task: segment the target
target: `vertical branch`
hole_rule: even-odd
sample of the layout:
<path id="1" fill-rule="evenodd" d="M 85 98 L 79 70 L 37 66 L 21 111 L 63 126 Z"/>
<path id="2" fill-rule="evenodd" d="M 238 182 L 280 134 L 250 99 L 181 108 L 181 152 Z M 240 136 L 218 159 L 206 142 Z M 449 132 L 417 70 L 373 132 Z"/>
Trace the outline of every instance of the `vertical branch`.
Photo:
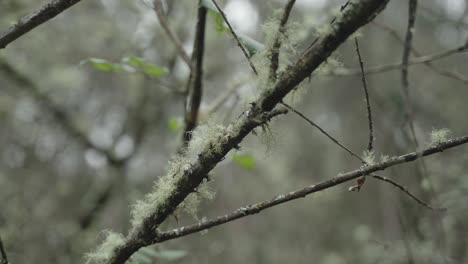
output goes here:
<path id="1" fill-rule="evenodd" d="M 207 9 L 198 4 L 198 13 L 195 33 L 195 37 L 192 58 L 192 64 L 195 68 L 191 71 L 187 88 L 187 96 L 185 106 L 185 127 L 183 135 L 183 143 L 185 147 L 191 139 L 191 133 L 197 124 L 198 114 L 202 96 L 203 61 L 204 49 L 204 45 L 206 18 Z"/>
<path id="2" fill-rule="evenodd" d="M 418 1 L 416 0 L 409 0 L 409 8 L 408 23 L 405 40 L 403 53 L 401 77 L 402 77 L 402 87 L 406 102 L 406 108 L 407 116 L 409 123 L 410 129 L 415 147 L 418 148 L 419 146 L 415 131 L 414 124 L 414 120 L 413 111 L 411 103 L 411 99 L 409 89 L 408 69 L 409 57 L 411 51 L 414 29 L 416 18 L 417 5 Z"/>
<path id="3" fill-rule="evenodd" d="M 281 19 L 280 22 L 279 27 L 274 40 L 273 45 L 270 52 L 270 63 L 269 80 L 274 81 L 277 79 L 277 72 L 279 65 L 279 55 L 281 46 L 281 42 L 283 34 L 285 34 L 286 30 L 285 26 L 289 18 L 290 13 L 294 4 L 295 4 L 295 0 L 289 0 L 286 5 Z"/>
<path id="4" fill-rule="evenodd" d="M 365 74 L 364 65 L 360 52 L 359 46 L 357 37 L 356 39 L 355 37 L 356 54 L 357 53 L 360 66 L 362 79 L 363 87 L 365 98 L 367 110 L 367 114 L 369 129 L 369 140 L 368 144 L 367 151 L 370 152 L 373 150 L 373 146 L 374 134 L 373 127 L 372 114 L 370 104 L 370 100 L 368 91 L 366 78 Z"/>

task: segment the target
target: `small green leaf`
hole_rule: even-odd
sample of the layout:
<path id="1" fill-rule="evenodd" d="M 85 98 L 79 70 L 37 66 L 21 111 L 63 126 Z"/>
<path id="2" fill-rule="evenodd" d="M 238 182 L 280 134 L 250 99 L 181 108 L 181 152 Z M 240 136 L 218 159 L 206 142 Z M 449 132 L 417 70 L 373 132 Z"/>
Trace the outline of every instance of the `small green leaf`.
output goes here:
<path id="1" fill-rule="evenodd" d="M 249 53 L 249 58 L 255 55 L 256 53 L 265 49 L 265 46 L 261 43 L 247 36 L 242 34 L 238 34 L 238 37 L 239 39 L 246 48 Z"/>
<path id="2" fill-rule="evenodd" d="M 255 165 L 255 160 L 252 154 L 248 153 L 240 154 L 234 153 L 232 156 L 233 161 L 243 168 L 247 170 L 252 170 Z"/>
<path id="3" fill-rule="evenodd" d="M 122 60 L 122 62 L 135 67 L 141 67 L 145 65 L 145 63 L 143 59 L 135 56 L 130 56 L 128 57 L 124 57 Z"/>
<path id="4" fill-rule="evenodd" d="M 181 129 L 182 125 L 180 120 L 177 118 L 170 118 L 168 122 L 168 126 L 171 131 L 173 132 L 177 132 Z"/>
<path id="5" fill-rule="evenodd" d="M 145 62 L 144 59 L 134 56 L 131 56 L 127 57 L 123 57 L 122 62 L 129 66 L 139 70 L 150 76 L 158 77 L 167 74 L 167 69 L 164 68 L 156 65 Z"/>
<path id="6" fill-rule="evenodd" d="M 145 73 L 151 76 L 155 76 L 156 77 L 161 76 L 167 74 L 167 70 L 165 68 L 161 67 L 151 64 L 146 64 L 142 67 Z"/>
<path id="7" fill-rule="evenodd" d="M 101 71 L 110 72 L 114 72 L 119 71 L 122 69 L 121 65 L 117 63 L 117 64 L 110 62 L 104 59 L 96 58 L 89 58 L 89 59 L 82 61 L 81 64 L 89 63 L 96 69 Z"/>

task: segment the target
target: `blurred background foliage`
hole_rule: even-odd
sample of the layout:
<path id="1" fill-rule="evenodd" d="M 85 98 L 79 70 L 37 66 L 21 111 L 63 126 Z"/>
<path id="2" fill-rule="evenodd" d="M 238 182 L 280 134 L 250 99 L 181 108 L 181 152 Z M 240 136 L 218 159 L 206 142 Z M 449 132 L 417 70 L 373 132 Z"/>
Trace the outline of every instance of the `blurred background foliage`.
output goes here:
<path id="1" fill-rule="evenodd" d="M 148 192 L 156 178 L 164 173 L 167 162 L 180 146 L 183 123 L 184 91 L 189 71 L 160 26 L 149 1 L 102 1 L 84 1 L 16 41 L 0 52 L 0 202 L 0 233 L 11 263 L 79 263 L 84 261 L 84 254 L 93 250 L 102 238 L 105 228 L 126 233 L 129 226 L 130 205 Z M 139 263 L 316 263 L 331 264 L 358 263 L 466 263 L 468 246 L 467 198 L 468 194 L 468 157 L 465 146 L 429 158 L 389 169 L 382 174 L 397 181 L 430 204 L 449 209 L 444 214 L 424 208 L 390 185 L 369 179 L 360 192 L 349 192 L 347 184 L 263 212 L 205 232 L 174 240 L 141 251 L 134 260 Z M 198 213 L 198 220 L 226 213 L 239 207 L 327 179 L 339 173 L 359 167 L 360 163 L 298 117 L 290 114 L 244 140 L 241 151 L 232 154 L 214 170 L 211 188 L 217 193 L 213 200 L 203 202 Z M 468 129 L 466 119 L 468 91 L 467 54 L 457 53 L 433 63 L 438 68 L 466 78 L 449 78 L 422 64 L 410 67 L 410 87 L 417 138 L 421 146 L 427 145 L 432 129 L 449 128 L 454 136 L 465 134 Z M 366 112 L 360 76 L 315 75 L 288 99 L 297 108 L 354 151 L 360 153 L 366 148 L 368 136 Z M 204 87 L 200 118 L 204 122 L 211 118 L 224 125 L 239 115 L 258 93 L 260 88 L 235 42 L 231 37 L 216 30 L 216 17 L 210 15 L 206 38 Z M 376 156 L 402 154 L 414 150 L 405 113 L 400 70 L 367 75 L 374 118 Z M 462 45 L 468 37 L 468 3 L 463 0 L 429 0 L 420 2 L 413 46 L 421 55 L 432 54 Z M 360 30 L 361 53 L 366 67 L 400 62 L 403 48 L 397 37 L 404 38 L 407 22 L 407 0 L 393 0 L 376 20 Z M 286 1 L 230 0 L 220 2 L 237 31 L 263 44 L 269 28 L 263 26 Z M 290 17 L 297 43 L 288 59 L 293 60 L 314 37 L 320 26 L 327 23 L 343 1 L 298 0 Z M 164 1 L 168 23 L 190 54 L 192 48 L 197 1 Z M 45 1 L 19 0 L 0 1 L 0 26 L 5 29 L 20 17 L 40 7 Z M 348 40 L 332 57 L 341 67 L 355 68 L 359 66 L 353 42 Z M 162 228 L 171 228 L 197 221 L 190 216 L 181 215 L 167 221 Z M 148 66 L 137 70 L 123 65 L 133 59 Z"/>

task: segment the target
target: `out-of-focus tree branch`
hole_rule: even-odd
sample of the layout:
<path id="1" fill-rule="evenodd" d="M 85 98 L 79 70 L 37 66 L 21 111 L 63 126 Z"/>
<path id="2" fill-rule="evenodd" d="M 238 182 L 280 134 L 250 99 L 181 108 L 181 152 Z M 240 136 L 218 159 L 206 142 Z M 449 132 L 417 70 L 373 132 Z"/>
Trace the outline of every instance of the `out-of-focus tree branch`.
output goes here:
<path id="1" fill-rule="evenodd" d="M 4 48 L 9 44 L 38 26 L 51 19 L 82 0 L 53 0 L 40 8 L 40 9 L 34 12 L 19 19 L 16 23 L 0 34 L 0 49 Z"/>

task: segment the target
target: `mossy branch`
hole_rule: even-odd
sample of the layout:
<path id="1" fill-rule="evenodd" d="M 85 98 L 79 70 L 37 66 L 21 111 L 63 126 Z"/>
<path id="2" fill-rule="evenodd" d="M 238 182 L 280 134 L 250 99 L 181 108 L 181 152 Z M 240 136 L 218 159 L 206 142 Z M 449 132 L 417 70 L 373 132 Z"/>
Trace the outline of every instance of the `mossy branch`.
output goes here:
<path id="1" fill-rule="evenodd" d="M 46 4 L 36 11 L 19 19 L 17 22 L 2 33 L 0 33 L 0 49 L 4 48 L 9 44 L 30 31 L 38 26 L 51 19 L 82 0 L 55 0 Z"/>
<path id="2" fill-rule="evenodd" d="M 225 156 L 231 150 L 237 147 L 246 136 L 255 128 L 267 122 L 279 112 L 273 110 L 282 99 L 326 60 L 350 35 L 373 19 L 380 11 L 384 9 L 389 0 L 360 0 L 349 4 L 349 6 L 324 35 L 316 42 L 314 46 L 304 52 L 297 62 L 289 66 L 279 76 L 278 82 L 272 87 L 265 89 L 259 97 L 242 116 L 231 123 L 225 130 L 223 134 L 210 138 L 202 147 L 197 150 L 196 158 L 187 160 L 174 177 L 175 181 L 171 184 L 173 188 L 171 193 L 165 193 L 164 200 L 152 206 L 151 209 L 138 225 L 133 227 L 122 244 L 113 249 L 108 260 L 103 263 L 122 264 L 135 252 L 140 248 L 156 242 L 158 238 L 158 233 L 157 229 L 163 221 L 167 219 L 184 200 L 190 194 L 201 184 L 208 174 Z"/>

